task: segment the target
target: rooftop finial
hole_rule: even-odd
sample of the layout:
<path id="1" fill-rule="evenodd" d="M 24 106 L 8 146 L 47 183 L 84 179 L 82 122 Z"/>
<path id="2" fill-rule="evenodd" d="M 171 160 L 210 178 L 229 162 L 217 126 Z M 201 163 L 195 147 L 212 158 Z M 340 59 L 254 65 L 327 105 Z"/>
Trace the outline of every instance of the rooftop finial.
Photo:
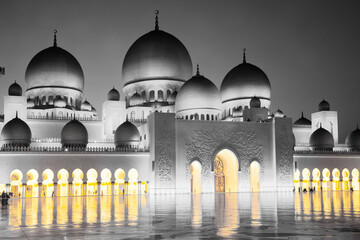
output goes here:
<path id="1" fill-rule="evenodd" d="M 199 68 L 199 64 L 197 64 L 197 68 L 196 75 L 199 76 L 200 74 Z"/>
<path id="2" fill-rule="evenodd" d="M 159 30 L 159 26 L 158 19 L 159 10 L 155 10 L 155 16 L 156 14 L 155 19 L 155 30 Z"/>
<path id="3" fill-rule="evenodd" d="M 246 48 L 243 48 L 243 63 L 246 63 Z"/>
<path id="4" fill-rule="evenodd" d="M 303 118 L 304 117 L 303 114 L 303 110 L 301 113 L 301 117 Z"/>
<path id="5" fill-rule="evenodd" d="M 18 118 L 18 111 L 16 111 L 16 118 Z"/>
<path id="6" fill-rule="evenodd" d="M 53 31 L 54 35 L 54 47 L 58 46 L 57 45 L 57 38 L 56 33 L 57 35 L 57 30 L 56 29 Z"/>

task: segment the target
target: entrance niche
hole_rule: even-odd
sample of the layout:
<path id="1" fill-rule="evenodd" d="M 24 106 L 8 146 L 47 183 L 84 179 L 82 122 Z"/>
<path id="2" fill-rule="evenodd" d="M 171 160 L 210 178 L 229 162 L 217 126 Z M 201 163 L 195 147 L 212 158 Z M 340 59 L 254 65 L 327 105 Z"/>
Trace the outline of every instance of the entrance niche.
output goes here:
<path id="1" fill-rule="evenodd" d="M 253 161 L 250 165 L 250 184 L 251 192 L 259 192 L 260 190 L 260 166 L 259 162 L 255 161 Z"/>
<path id="2" fill-rule="evenodd" d="M 295 169 L 297 170 L 294 172 L 294 187 L 295 191 L 300 191 L 300 173 L 299 169 Z"/>
<path id="3" fill-rule="evenodd" d="M 327 191 L 330 190 L 330 170 L 328 168 L 324 168 L 326 169 L 323 169 L 322 174 L 323 177 L 322 188 L 323 191 Z"/>
<path id="4" fill-rule="evenodd" d="M 239 168 L 238 164 L 238 160 L 236 156 L 232 151 L 227 149 L 222 149 L 216 156 L 214 160 L 215 183 L 215 192 L 238 192 L 238 170 Z"/>
<path id="5" fill-rule="evenodd" d="M 96 170 L 92 168 L 88 170 L 86 176 L 87 174 L 87 195 L 96 195 L 98 194 L 97 181 L 98 174 Z"/>
<path id="6" fill-rule="evenodd" d="M 53 171 L 49 169 L 46 169 L 42 174 L 42 180 L 43 178 L 42 185 L 42 191 L 41 196 L 45 197 L 49 197 L 53 196 L 54 190 L 54 185 L 53 181 L 54 175 Z"/>
<path id="7" fill-rule="evenodd" d="M 68 184 L 69 172 L 65 169 L 60 169 L 57 175 L 58 178 L 57 193 L 58 196 L 68 196 Z"/>
<path id="8" fill-rule="evenodd" d="M 352 186 L 353 190 L 359 190 L 359 170 L 356 168 L 354 168 L 351 173 L 352 177 Z"/>
<path id="9" fill-rule="evenodd" d="M 21 171 L 17 169 L 15 169 L 10 173 L 11 187 L 11 192 L 13 193 L 13 197 L 21 197 L 22 182 L 21 181 L 23 177 L 23 175 Z"/>
<path id="10" fill-rule="evenodd" d="M 320 172 L 321 171 L 317 168 L 314 168 L 312 172 L 312 188 L 317 191 L 321 190 Z"/>
<path id="11" fill-rule="evenodd" d="M 28 171 L 26 175 L 27 182 L 26 191 L 26 197 L 37 197 L 39 196 L 38 179 L 39 175 L 37 171 L 34 169 L 32 169 Z"/>
<path id="12" fill-rule="evenodd" d="M 107 168 L 106 168 L 101 171 L 101 187 L 100 192 L 101 190 L 101 195 L 111 195 L 111 171 Z"/>
<path id="13" fill-rule="evenodd" d="M 309 191 L 310 189 L 310 172 L 308 168 L 304 168 L 302 172 L 302 189 L 305 190 Z"/>
<path id="14" fill-rule="evenodd" d="M 335 170 L 334 168 L 332 172 L 333 182 L 333 189 L 331 190 L 341 190 L 340 181 L 340 173 L 339 169 L 335 168 Z"/>
<path id="15" fill-rule="evenodd" d="M 201 193 L 201 163 L 198 161 L 193 161 L 190 166 L 191 178 L 191 193 Z"/>
<path id="16" fill-rule="evenodd" d="M 75 196 L 80 196 L 84 193 L 82 193 L 83 180 L 83 173 L 81 169 L 78 168 L 74 170 L 72 174 L 73 182 L 73 188 L 72 195 Z"/>
<path id="17" fill-rule="evenodd" d="M 342 170 L 342 190 L 349 190 L 350 188 L 350 171 L 346 168 Z"/>
<path id="18" fill-rule="evenodd" d="M 125 171 L 122 169 L 120 168 L 115 171 L 115 180 L 114 193 L 115 195 L 124 194 L 125 192 L 125 187 L 124 189 L 125 180 L 124 182 L 125 176 Z"/>
<path id="19" fill-rule="evenodd" d="M 133 168 L 129 170 L 128 175 L 129 180 L 128 185 L 128 194 L 138 194 L 138 185 L 137 187 L 138 179 L 138 171 L 135 169 Z"/>

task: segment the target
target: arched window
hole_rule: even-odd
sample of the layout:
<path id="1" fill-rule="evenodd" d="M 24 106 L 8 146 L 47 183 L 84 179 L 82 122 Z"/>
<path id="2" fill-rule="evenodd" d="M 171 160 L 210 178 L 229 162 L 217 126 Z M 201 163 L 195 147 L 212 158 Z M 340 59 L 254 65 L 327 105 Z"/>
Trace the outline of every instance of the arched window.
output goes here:
<path id="1" fill-rule="evenodd" d="M 155 94 L 154 90 L 151 90 L 149 93 L 150 96 L 149 99 L 150 102 L 154 102 L 155 100 Z"/>
<path id="2" fill-rule="evenodd" d="M 168 100 L 171 95 L 171 92 L 168 88 L 166 96 L 166 100 Z"/>
<path id="3" fill-rule="evenodd" d="M 141 97 L 142 96 L 144 102 L 146 102 L 146 91 L 144 91 L 146 90 L 142 91 Z"/>
<path id="4" fill-rule="evenodd" d="M 164 100 L 163 91 L 162 90 L 158 90 L 158 98 L 157 98 L 159 102 L 163 102 Z"/>
<path id="5" fill-rule="evenodd" d="M 130 120 L 135 120 L 135 111 L 131 111 L 130 118 Z"/>

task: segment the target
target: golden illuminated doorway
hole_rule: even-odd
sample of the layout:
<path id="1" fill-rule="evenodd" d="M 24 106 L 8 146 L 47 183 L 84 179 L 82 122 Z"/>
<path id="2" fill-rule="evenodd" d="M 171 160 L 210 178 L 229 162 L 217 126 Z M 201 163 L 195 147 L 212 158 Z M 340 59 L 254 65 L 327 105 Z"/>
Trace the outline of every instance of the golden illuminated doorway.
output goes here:
<path id="1" fill-rule="evenodd" d="M 260 166 L 259 162 L 255 161 L 253 161 L 250 165 L 250 182 L 251 192 L 259 192 L 260 190 Z"/>
<path id="2" fill-rule="evenodd" d="M 57 175 L 58 180 L 57 191 L 57 196 L 68 196 L 68 184 L 69 172 L 65 169 L 60 169 Z"/>
<path id="3" fill-rule="evenodd" d="M 37 181 L 39 176 L 38 172 L 34 169 L 32 169 L 28 171 L 26 175 L 27 182 L 26 189 L 26 197 L 37 197 L 39 196 L 39 192 L 38 181 Z"/>
<path id="4" fill-rule="evenodd" d="M 45 197 L 49 197 L 53 196 L 54 192 L 54 185 L 53 181 L 54 175 L 53 171 L 49 169 L 46 169 L 42 174 L 42 180 L 43 178 L 42 185 L 42 191 L 41 196 Z"/>
<path id="5" fill-rule="evenodd" d="M 342 190 L 350 190 L 350 171 L 346 168 L 342 170 Z"/>
<path id="6" fill-rule="evenodd" d="M 191 178 L 191 193 L 201 193 L 201 163 L 198 161 L 193 161 L 190 166 Z"/>
<path id="7" fill-rule="evenodd" d="M 236 156 L 232 151 L 227 149 L 223 149 L 216 155 L 214 161 L 215 183 L 215 192 L 238 192 L 238 160 Z"/>
<path id="8" fill-rule="evenodd" d="M 14 169 L 10 174 L 11 185 L 11 189 L 10 189 L 13 194 L 12 196 L 15 197 L 21 197 L 22 183 L 21 181 L 23 177 L 23 175 L 21 171 L 17 169 Z"/>
<path id="9" fill-rule="evenodd" d="M 83 194 L 82 190 L 83 188 L 83 177 L 84 175 L 82 170 L 78 168 L 74 170 L 72 174 L 73 182 L 72 187 L 73 187 L 72 191 L 72 195 L 75 196 L 82 196 Z"/>

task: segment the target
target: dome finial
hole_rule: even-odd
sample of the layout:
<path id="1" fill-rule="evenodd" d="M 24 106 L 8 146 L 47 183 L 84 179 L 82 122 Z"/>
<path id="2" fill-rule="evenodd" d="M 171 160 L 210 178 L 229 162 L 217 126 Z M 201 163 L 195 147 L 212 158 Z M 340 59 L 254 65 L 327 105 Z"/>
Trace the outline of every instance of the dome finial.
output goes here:
<path id="1" fill-rule="evenodd" d="M 197 64 L 197 68 L 196 75 L 199 76 L 200 74 L 199 68 L 199 64 Z"/>
<path id="2" fill-rule="evenodd" d="M 246 48 L 243 48 L 243 63 L 246 63 Z"/>
<path id="3" fill-rule="evenodd" d="M 18 118 L 18 111 L 16 111 L 16 117 L 14 118 Z"/>
<path id="4" fill-rule="evenodd" d="M 159 10 L 155 10 L 155 16 L 156 14 L 155 19 L 155 30 L 159 30 L 159 26 L 158 19 Z"/>
<path id="5" fill-rule="evenodd" d="M 322 123 L 320 123 L 320 128 L 322 128 Z"/>
<path id="6" fill-rule="evenodd" d="M 54 34 L 54 42 L 53 46 L 56 47 L 57 47 L 57 38 L 56 33 L 57 35 L 57 31 L 55 28 L 53 32 Z"/>
<path id="7" fill-rule="evenodd" d="M 302 119 L 304 117 L 303 112 L 302 110 L 301 115 Z"/>

